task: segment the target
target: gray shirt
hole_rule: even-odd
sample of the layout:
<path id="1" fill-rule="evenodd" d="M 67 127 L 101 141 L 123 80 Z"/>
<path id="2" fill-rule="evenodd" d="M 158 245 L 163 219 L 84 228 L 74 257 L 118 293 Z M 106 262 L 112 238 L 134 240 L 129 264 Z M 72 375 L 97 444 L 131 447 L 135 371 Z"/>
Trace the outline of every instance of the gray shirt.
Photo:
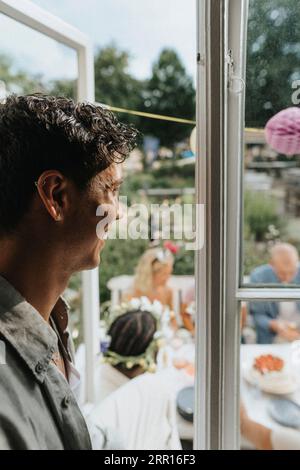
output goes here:
<path id="1" fill-rule="evenodd" d="M 0 449 L 56 450 L 71 449 L 91 449 L 91 442 L 87 426 L 68 383 L 63 375 L 51 361 L 53 355 L 58 352 L 58 343 L 60 343 L 60 349 L 69 361 L 72 361 L 69 345 L 69 339 L 67 329 L 68 315 L 65 303 L 60 298 L 51 314 L 53 330 L 40 314 L 0 275 L 0 345 L 2 360 L 0 364 Z"/>

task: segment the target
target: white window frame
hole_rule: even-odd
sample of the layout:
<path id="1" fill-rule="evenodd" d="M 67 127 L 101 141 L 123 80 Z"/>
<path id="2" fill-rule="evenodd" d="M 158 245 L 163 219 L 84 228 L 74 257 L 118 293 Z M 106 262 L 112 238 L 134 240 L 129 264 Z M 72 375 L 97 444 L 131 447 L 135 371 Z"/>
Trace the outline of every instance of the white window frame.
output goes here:
<path id="1" fill-rule="evenodd" d="M 246 2 L 242 0 L 198 0 L 198 79 L 197 88 L 198 160 L 196 168 L 197 203 L 205 205 L 205 241 L 204 248 L 196 254 L 197 309 L 198 313 L 196 354 L 197 364 L 195 404 L 195 435 L 194 448 L 199 449 L 239 449 L 239 336 L 238 303 L 236 292 L 238 276 L 239 232 L 238 175 L 241 158 L 243 127 L 242 128 L 243 95 L 237 96 L 229 90 L 229 80 L 231 72 L 229 49 L 235 64 L 234 74 L 243 78 L 243 63 L 241 51 L 244 10 Z"/>
<path id="2" fill-rule="evenodd" d="M 16 21 L 53 39 L 64 45 L 74 49 L 77 53 L 78 66 L 77 97 L 80 101 L 86 100 L 95 102 L 94 65 L 93 45 L 87 36 L 77 29 L 27 0 L 0 0 L 0 12 Z M 97 359 L 96 355 L 99 350 L 98 331 L 100 306 L 99 297 L 99 278 L 98 269 L 93 269 L 95 270 L 83 272 L 82 279 L 84 331 L 85 355 L 85 402 L 92 403 L 95 401 L 95 377 L 96 363 Z"/>
<path id="3" fill-rule="evenodd" d="M 239 449 L 239 371 L 240 339 L 239 304 L 240 248 L 240 221 L 241 173 L 244 127 L 244 91 L 246 43 L 247 0 L 198 0 L 198 76 L 197 91 L 198 157 L 196 168 L 197 203 L 205 205 L 205 241 L 204 248 L 196 254 L 197 312 L 198 311 L 197 327 L 196 362 L 197 366 L 195 404 L 195 449 Z M 239 85 L 239 93 L 234 92 L 233 76 Z"/>

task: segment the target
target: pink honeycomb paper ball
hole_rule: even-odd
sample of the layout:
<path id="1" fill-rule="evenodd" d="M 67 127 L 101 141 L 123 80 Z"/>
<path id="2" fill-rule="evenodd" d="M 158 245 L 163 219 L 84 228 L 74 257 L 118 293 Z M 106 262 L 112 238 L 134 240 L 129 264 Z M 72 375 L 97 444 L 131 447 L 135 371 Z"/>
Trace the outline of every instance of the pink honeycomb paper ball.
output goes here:
<path id="1" fill-rule="evenodd" d="M 266 125 L 265 132 L 266 140 L 270 147 L 274 149 L 276 152 L 290 156 L 296 154 L 300 154 L 300 108 L 292 107 L 281 111 L 271 118 Z"/>

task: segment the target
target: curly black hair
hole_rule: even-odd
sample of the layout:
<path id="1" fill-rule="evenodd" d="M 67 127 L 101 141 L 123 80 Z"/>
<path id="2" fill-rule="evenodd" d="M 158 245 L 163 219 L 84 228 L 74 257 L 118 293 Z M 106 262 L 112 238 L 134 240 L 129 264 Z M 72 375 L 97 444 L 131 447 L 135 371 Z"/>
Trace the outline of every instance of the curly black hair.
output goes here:
<path id="1" fill-rule="evenodd" d="M 15 230 L 29 207 L 34 191 L 34 183 L 42 172 L 51 169 L 56 169 L 72 179 L 77 185 L 79 189 L 85 189 L 90 181 L 94 176 L 108 167 L 114 162 L 121 163 L 136 144 L 137 130 L 118 121 L 114 114 L 107 109 L 100 106 L 85 102 L 76 103 L 70 99 L 40 94 L 22 96 L 10 95 L 0 107 L 0 234 L 10 233 Z"/>
<path id="2" fill-rule="evenodd" d="M 157 324 L 155 318 L 151 313 L 146 311 L 134 310 L 135 311 L 130 311 L 118 317 L 112 324 L 108 332 L 111 339 L 109 350 L 123 356 L 138 356 L 146 351 L 146 350 L 153 338 L 157 328 Z"/>

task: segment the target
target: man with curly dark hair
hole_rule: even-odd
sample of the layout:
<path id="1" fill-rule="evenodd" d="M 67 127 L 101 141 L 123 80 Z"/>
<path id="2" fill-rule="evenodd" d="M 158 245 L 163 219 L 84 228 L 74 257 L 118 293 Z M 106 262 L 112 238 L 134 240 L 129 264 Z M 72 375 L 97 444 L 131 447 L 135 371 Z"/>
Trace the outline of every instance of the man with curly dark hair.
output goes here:
<path id="1" fill-rule="evenodd" d="M 111 207 L 114 218 L 118 218 L 118 191 L 121 181 L 120 164 L 134 146 L 137 133 L 134 129 L 119 122 L 109 110 L 89 103 L 74 103 L 71 99 L 36 94 L 24 96 L 10 96 L 0 107 L 0 341 L 5 353 L 5 364 L 0 365 L 0 449 L 90 449 L 91 443 L 87 428 L 70 387 L 72 372 L 72 360 L 67 329 L 67 307 L 61 296 L 73 273 L 98 266 L 107 228 L 107 222 L 99 239 L 95 230 L 99 220 L 96 214 L 98 206 Z"/>

